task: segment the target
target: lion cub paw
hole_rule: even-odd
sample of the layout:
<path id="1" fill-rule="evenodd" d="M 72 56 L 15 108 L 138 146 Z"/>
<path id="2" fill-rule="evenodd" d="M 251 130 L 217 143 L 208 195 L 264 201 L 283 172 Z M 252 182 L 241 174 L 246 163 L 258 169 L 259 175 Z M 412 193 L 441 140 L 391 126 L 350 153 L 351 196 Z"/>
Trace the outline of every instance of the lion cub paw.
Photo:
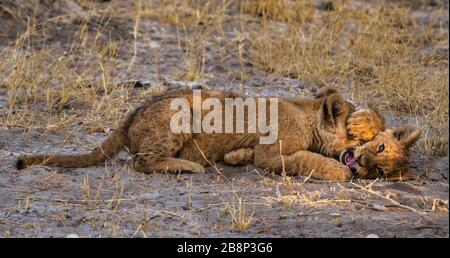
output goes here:
<path id="1" fill-rule="evenodd" d="M 191 165 L 185 167 L 185 170 L 192 171 L 190 172 L 197 173 L 205 173 L 205 170 L 203 166 L 197 163 L 194 163 L 190 164 Z"/>
<path id="2" fill-rule="evenodd" d="M 239 149 L 235 151 L 225 154 L 224 158 L 224 162 L 229 165 L 236 165 L 248 163 L 252 161 L 253 161 L 254 151 L 252 148 L 242 148 L 244 149 Z"/>
<path id="3" fill-rule="evenodd" d="M 370 109 L 365 109 L 357 111 L 351 114 L 347 122 L 347 126 L 348 134 L 352 136 L 354 140 L 361 141 L 365 142 L 370 141 L 380 132 L 386 129 L 385 123 L 383 118 L 376 110 L 369 108 Z"/>
<path id="4" fill-rule="evenodd" d="M 327 169 L 327 173 L 323 174 L 322 180 L 336 182 L 349 181 L 353 176 L 353 175 L 351 171 L 347 166 L 339 164 L 334 166 Z"/>

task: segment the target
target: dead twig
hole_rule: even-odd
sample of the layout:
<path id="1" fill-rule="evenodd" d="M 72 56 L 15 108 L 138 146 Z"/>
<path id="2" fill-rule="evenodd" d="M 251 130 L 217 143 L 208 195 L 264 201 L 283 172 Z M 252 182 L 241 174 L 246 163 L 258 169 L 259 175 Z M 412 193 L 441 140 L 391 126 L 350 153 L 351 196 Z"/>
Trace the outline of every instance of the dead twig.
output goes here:
<path id="1" fill-rule="evenodd" d="M 127 73 L 130 73 L 135 61 L 137 54 L 138 48 L 137 43 L 138 31 L 141 14 L 141 0 L 139 0 L 137 6 L 136 19 L 133 32 L 134 42 L 134 49 L 132 59 L 131 59 L 127 69 Z"/>
<path id="2" fill-rule="evenodd" d="M 279 140 L 279 154 L 281 158 L 282 172 L 282 176 L 285 177 L 286 175 L 285 167 L 285 163 L 284 156 L 282 154 L 282 140 Z"/>
<path id="3" fill-rule="evenodd" d="M 426 215 L 424 214 L 426 213 L 417 210 L 409 206 L 404 205 L 392 199 L 382 195 L 383 194 L 378 193 L 371 189 L 368 189 L 364 187 L 353 182 L 349 182 L 353 185 L 361 189 L 381 198 L 387 200 L 393 204 L 395 206 L 409 210 L 422 216 Z"/>
<path id="4" fill-rule="evenodd" d="M 199 146 L 195 140 L 194 139 L 194 144 L 195 144 L 197 148 L 200 152 L 202 156 L 210 165 L 211 166 L 213 167 L 216 172 L 220 175 L 229 183 L 232 183 L 227 179 L 229 178 L 226 178 L 216 165 L 217 164 L 213 164 L 211 161 L 210 162 L 207 158 L 204 153 Z"/>

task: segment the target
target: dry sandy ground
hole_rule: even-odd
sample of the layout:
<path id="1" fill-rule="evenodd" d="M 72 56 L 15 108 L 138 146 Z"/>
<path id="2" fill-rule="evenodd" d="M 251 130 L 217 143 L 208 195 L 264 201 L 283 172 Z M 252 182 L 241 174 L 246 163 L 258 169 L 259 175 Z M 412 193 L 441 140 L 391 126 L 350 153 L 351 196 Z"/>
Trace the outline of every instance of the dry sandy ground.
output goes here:
<path id="1" fill-rule="evenodd" d="M 284 178 L 250 166 L 232 167 L 219 163 L 216 169 L 208 168 L 205 174 L 189 174 L 171 175 L 157 174 L 145 175 L 134 172 L 128 162 L 128 155 L 124 152 L 114 161 L 101 166 L 79 169 L 61 169 L 37 166 L 20 171 L 15 170 L 14 163 L 19 155 L 35 153 L 82 153 L 95 147 L 106 137 L 106 133 L 89 133 L 84 130 L 77 130 L 70 132 L 45 130 L 38 128 L 1 127 L 0 132 L 0 237 L 63 237 L 73 233 L 83 237 L 365 237 L 371 233 L 383 237 L 449 237 L 449 220 L 448 205 L 449 193 L 448 174 L 449 164 L 448 155 L 440 158 L 429 158 L 415 151 L 412 164 L 417 179 L 403 182 L 375 181 L 358 181 L 342 183 L 321 183 L 302 177 Z M 141 20 L 140 31 L 155 41 L 138 44 L 137 67 L 129 74 L 117 70 L 118 77 L 124 80 L 138 80 L 155 82 L 155 65 L 168 84 L 174 87 L 181 85 L 176 73 L 170 72 L 181 65 L 179 61 L 181 52 L 177 47 L 176 28 L 150 20 Z M 300 93 L 306 97 L 311 96 L 311 90 L 315 85 L 305 84 L 295 79 L 269 77 L 257 70 L 249 80 L 235 80 L 236 73 L 221 74 L 221 63 L 212 63 L 205 66 L 206 72 L 214 76 L 197 83 L 216 89 L 239 90 L 242 86 L 246 94 L 289 96 Z M 131 21 L 128 25 L 119 24 L 116 29 L 124 39 L 121 47 L 127 62 L 133 50 L 133 39 L 127 39 L 133 26 Z M 414 122 L 414 118 L 386 112 L 387 120 L 391 126 Z M 157 46 L 161 59 L 157 64 L 150 61 L 144 54 Z M 5 115 L 7 97 L 5 88 L 0 87 L 0 109 Z M 227 61 L 228 68 L 241 67 L 235 55 Z M 344 86 L 340 88 L 350 100 L 352 95 L 350 89 Z M 70 29 L 59 29 L 62 35 L 73 33 Z M 227 37 L 231 39 L 235 37 L 231 28 Z M 211 62 L 217 57 L 209 56 L 205 62 Z M 61 28 L 71 28 L 69 20 Z M 139 95 L 146 87 L 134 90 Z"/>
<path id="2" fill-rule="evenodd" d="M 94 147 L 105 135 L 81 135 L 76 144 L 70 141 L 61 148 L 65 136 L 61 134 L 43 135 L 36 131 L 27 132 L 25 137 L 23 129 L 2 130 L 0 193 L 1 212 L 0 229 L 4 236 L 27 237 L 63 237 L 71 233 L 86 237 L 144 237 L 363 237 L 373 234 L 383 237 L 448 237 L 448 212 L 444 208 L 448 198 L 448 184 L 445 179 L 421 179 L 405 182 L 374 182 L 370 188 L 378 194 L 387 196 L 424 214 L 397 207 L 391 202 L 360 189 L 352 183 L 335 183 L 303 182 L 304 178 L 293 178 L 289 183 L 281 177 L 268 174 L 251 166 L 234 168 L 219 164 L 222 175 L 212 168 L 208 169 L 206 174 L 165 175 L 161 174 L 145 175 L 135 173 L 127 164 L 127 155 L 121 155 L 117 162 L 103 166 L 81 169 L 58 169 L 39 166 L 18 172 L 14 167 L 14 162 L 18 154 L 38 152 L 54 152 L 75 153 Z M 448 177 L 448 160 L 439 160 L 424 165 L 433 177 L 441 173 Z M 238 230 L 240 223 L 249 223 L 246 230 Z M 372 183 L 356 181 L 357 186 Z"/>

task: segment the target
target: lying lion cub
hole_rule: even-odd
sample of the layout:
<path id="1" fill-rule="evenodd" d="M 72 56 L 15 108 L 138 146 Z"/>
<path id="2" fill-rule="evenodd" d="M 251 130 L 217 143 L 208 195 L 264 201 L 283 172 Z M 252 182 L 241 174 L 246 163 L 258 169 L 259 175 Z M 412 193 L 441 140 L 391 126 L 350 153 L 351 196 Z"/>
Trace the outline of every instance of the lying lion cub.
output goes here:
<path id="1" fill-rule="evenodd" d="M 418 127 L 411 125 L 404 126 L 396 129 L 387 129 L 383 116 L 373 107 L 370 105 L 366 108 L 352 113 L 347 120 L 346 126 L 348 137 L 360 143 L 346 149 L 340 153 L 339 160 L 350 168 L 354 177 L 368 178 L 387 177 L 393 179 L 397 179 L 401 178 L 405 179 L 413 177 L 409 170 L 409 151 L 411 147 L 420 137 L 421 133 Z M 224 155 L 224 162 L 229 165 L 240 165 L 253 162 L 255 152 L 254 148 L 241 148 Z M 335 89 L 325 89 L 318 93 L 317 98 L 322 98 L 334 94 L 339 94 Z"/>
<path id="2" fill-rule="evenodd" d="M 331 181 L 340 181 L 352 179 L 353 173 L 364 177 L 383 176 L 408 172 L 408 148 L 421 136 L 418 128 L 411 126 L 380 132 L 385 129 L 383 119 L 373 110 L 355 112 L 355 107 L 334 90 L 322 91 L 316 99 L 290 99 L 278 98 L 278 115 L 277 126 L 278 140 L 270 144 L 262 144 L 259 139 L 266 134 L 258 132 L 249 133 L 248 128 L 249 123 L 245 120 L 245 133 L 172 133 L 170 122 L 177 111 L 170 108 L 174 99 L 185 99 L 190 108 L 190 112 L 195 114 L 193 92 L 188 90 L 174 90 L 153 98 L 130 114 L 100 147 L 87 154 L 74 156 L 62 155 L 40 155 L 19 157 L 16 168 L 21 169 L 34 164 L 41 164 L 62 167 L 83 167 L 95 165 L 112 158 L 125 147 L 131 154 L 135 170 L 145 173 L 157 171 L 176 172 L 183 171 L 204 172 L 204 167 L 222 159 L 231 164 L 241 163 L 230 157 L 244 155 L 244 160 L 252 160 L 256 167 L 273 170 L 279 173 L 284 171 L 289 175 L 309 175 L 313 178 Z M 214 98 L 223 104 L 229 99 L 244 97 L 234 93 L 220 91 L 202 90 L 201 99 Z M 372 140 L 360 146 L 360 141 Z M 268 123 L 271 116 L 264 116 Z M 200 110 L 204 116 L 208 111 Z M 248 119 L 249 113 L 243 118 Z"/>

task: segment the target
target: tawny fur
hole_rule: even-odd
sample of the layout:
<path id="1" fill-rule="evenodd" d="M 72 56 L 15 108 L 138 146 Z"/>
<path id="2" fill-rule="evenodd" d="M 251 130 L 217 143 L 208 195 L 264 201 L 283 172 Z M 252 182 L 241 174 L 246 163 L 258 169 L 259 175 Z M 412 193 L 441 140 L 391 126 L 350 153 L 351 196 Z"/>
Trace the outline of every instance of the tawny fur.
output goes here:
<path id="1" fill-rule="evenodd" d="M 421 131 L 417 126 L 411 125 L 407 125 L 392 129 L 387 129 L 379 133 L 370 141 L 361 146 L 355 147 L 354 150 L 354 154 L 358 160 L 358 164 L 356 173 L 360 176 L 366 178 L 373 178 L 384 177 L 392 180 L 401 179 L 411 179 L 415 177 L 410 170 L 410 151 L 412 146 L 421 136 Z M 381 145 L 383 146 L 383 151 L 378 150 Z"/>
<path id="2" fill-rule="evenodd" d="M 347 128 L 348 134 L 352 136 L 356 140 L 366 142 L 371 141 L 378 133 L 386 130 L 386 125 L 383 117 L 373 105 L 368 105 L 368 107 L 357 111 L 353 113 L 347 122 L 348 124 Z"/>
<path id="3" fill-rule="evenodd" d="M 355 140 L 360 142 L 360 145 L 349 148 L 354 151 L 354 156 L 357 162 L 357 166 L 353 175 L 364 178 L 375 178 L 382 177 L 389 180 L 398 180 L 413 179 L 414 177 L 410 170 L 410 149 L 421 136 L 421 131 L 417 126 L 411 125 L 407 125 L 392 129 L 388 129 L 384 121 L 384 117 L 371 105 L 366 108 L 352 113 L 348 119 L 346 127 L 349 135 Z M 253 149 L 243 148 L 234 151 L 225 155 L 224 162 L 230 165 L 243 164 L 253 162 Z M 383 147 L 381 152 L 380 146 Z"/>
<path id="4" fill-rule="evenodd" d="M 353 105 L 345 100 L 336 92 L 331 91 L 317 99 L 296 99 L 292 100 L 279 98 L 278 115 L 278 137 L 280 141 L 270 145 L 259 144 L 260 133 L 214 133 L 210 134 L 202 133 L 196 134 L 192 133 L 180 134 L 172 133 L 170 129 L 170 119 L 177 111 L 170 110 L 170 103 L 175 98 L 186 98 L 190 104 L 192 113 L 192 92 L 187 90 L 175 90 L 153 98 L 130 115 L 108 139 L 98 148 L 88 154 L 74 156 L 54 155 L 22 156 L 16 164 L 19 169 L 35 164 L 42 164 L 61 167 L 85 167 L 98 164 L 114 157 L 120 150 L 127 148 L 132 157 L 135 170 L 145 173 L 157 171 L 177 172 L 181 171 L 204 172 L 204 167 L 215 161 L 224 160 L 226 154 L 243 149 L 247 149 L 244 154 L 239 154 L 244 161 L 253 160 L 254 165 L 261 168 L 273 170 L 279 173 L 283 170 L 290 175 L 310 175 L 314 178 L 323 180 L 336 181 L 349 180 L 353 175 L 348 167 L 336 160 L 340 153 L 347 148 L 357 145 L 357 141 L 350 139 L 347 134 L 346 122 L 355 109 Z M 202 90 L 202 99 L 212 97 L 220 99 L 224 108 L 224 98 L 243 97 L 236 94 L 227 92 Z M 210 111 L 201 111 L 203 116 Z"/>

